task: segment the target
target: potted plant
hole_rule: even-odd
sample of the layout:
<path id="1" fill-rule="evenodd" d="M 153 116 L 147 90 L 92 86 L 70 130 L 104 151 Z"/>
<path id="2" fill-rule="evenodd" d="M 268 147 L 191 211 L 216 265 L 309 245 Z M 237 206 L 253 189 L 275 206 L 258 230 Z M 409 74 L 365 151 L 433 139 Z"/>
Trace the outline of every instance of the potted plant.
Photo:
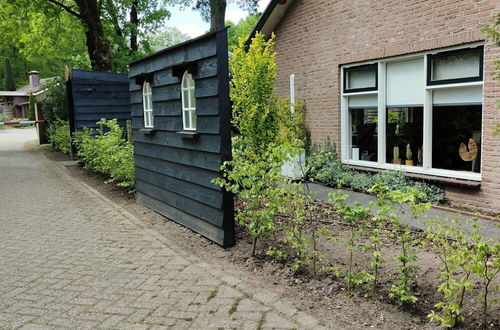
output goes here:
<path id="1" fill-rule="evenodd" d="M 399 157 L 399 147 L 397 146 L 396 145 L 393 149 L 393 164 L 398 164 L 400 165 L 401 163 L 401 159 Z"/>
<path id="2" fill-rule="evenodd" d="M 405 164 L 408 166 L 413 166 L 412 153 L 410 144 L 407 144 L 406 149 L 406 160 Z"/>

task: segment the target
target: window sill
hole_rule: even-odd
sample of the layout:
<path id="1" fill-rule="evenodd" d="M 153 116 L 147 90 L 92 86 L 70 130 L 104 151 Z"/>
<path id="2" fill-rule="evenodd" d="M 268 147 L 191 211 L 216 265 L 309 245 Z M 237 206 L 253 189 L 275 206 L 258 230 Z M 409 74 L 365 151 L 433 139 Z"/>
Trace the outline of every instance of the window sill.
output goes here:
<path id="1" fill-rule="evenodd" d="M 154 135 L 155 133 L 155 129 L 153 128 L 141 128 L 143 129 L 139 129 L 139 133 L 140 132 L 146 135 Z"/>
<path id="2" fill-rule="evenodd" d="M 436 175 L 413 173 L 404 171 L 405 175 L 410 178 L 415 179 L 421 180 L 433 183 L 439 183 L 449 185 L 459 186 L 474 189 L 478 189 L 481 185 L 481 181 L 476 181 L 464 179 L 436 176 Z M 350 168 L 356 170 L 368 172 L 376 173 L 387 170 L 378 168 L 361 166 L 357 165 L 351 165 L 345 164 Z"/>
<path id="3" fill-rule="evenodd" d="M 183 138 L 188 139 L 193 139 L 197 138 L 197 137 L 199 133 L 195 131 L 180 131 L 175 133 L 179 135 Z"/>

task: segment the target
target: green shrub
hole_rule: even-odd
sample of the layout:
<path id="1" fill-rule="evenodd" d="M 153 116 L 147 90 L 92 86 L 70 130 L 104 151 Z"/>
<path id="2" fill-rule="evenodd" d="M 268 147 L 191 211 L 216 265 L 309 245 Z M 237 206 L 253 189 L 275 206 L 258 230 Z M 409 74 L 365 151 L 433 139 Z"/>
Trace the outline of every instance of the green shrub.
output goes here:
<path id="1" fill-rule="evenodd" d="M 68 119 L 68 110 L 66 90 L 66 83 L 62 78 L 58 77 L 53 80 L 49 81 L 44 84 L 44 87 L 47 91 L 46 97 L 44 99 L 41 103 L 41 107 L 45 120 L 49 121 L 49 124 L 52 124 L 58 118 L 67 121 Z"/>
<path id="2" fill-rule="evenodd" d="M 427 183 L 410 179 L 402 171 L 383 171 L 376 174 L 365 173 L 350 169 L 339 160 L 338 161 L 334 143 L 333 144 L 327 140 L 323 146 L 314 146 L 311 150 L 307 159 L 308 177 L 312 181 L 317 180 L 331 186 L 337 187 L 339 184 L 345 187 L 349 187 L 356 191 L 367 192 L 371 187 L 377 183 L 388 187 L 392 191 L 405 191 L 409 188 L 415 189 L 420 193 L 417 197 L 417 202 L 423 202 L 440 203 L 445 201 L 445 193 L 443 189 L 437 186 Z"/>
<path id="3" fill-rule="evenodd" d="M 133 145 L 123 138 L 123 132 L 116 119 L 110 120 L 101 119 L 97 124 L 102 125 L 103 129 L 98 129 L 95 136 L 91 130 L 87 128 L 75 135 L 77 150 L 77 156 L 86 169 L 99 173 L 105 174 L 110 178 L 106 183 L 113 182 L 117 182 L 119 186 L 130 187 L 134 186 L 134 168 Z"/>
<path id="4" fill-rule="evenodd" d="M 69 126 L 68 122 L 58 118 L 56 118 L 54 122 L 50 125 L 49 130 L 49 141 L 53 144 L 56 149 L 61 151 L 65 153 L 65 154 L 69 154 L 71 149 L 70 134 Z"/>

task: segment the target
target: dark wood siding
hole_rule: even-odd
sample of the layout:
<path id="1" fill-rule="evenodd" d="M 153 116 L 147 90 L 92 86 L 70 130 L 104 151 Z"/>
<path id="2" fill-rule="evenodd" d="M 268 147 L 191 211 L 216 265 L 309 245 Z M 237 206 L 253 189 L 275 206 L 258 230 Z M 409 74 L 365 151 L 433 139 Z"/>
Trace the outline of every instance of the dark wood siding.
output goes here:
<path id="1" fill-rule="evenodd" d="M 221 176 L 220 167 L 224 161 L 231 158 L 228 52 L 227 47 L 227 30 L 223 29 L 130 63 L 130 83 L 129 87 L 135 159 L 137 199 L 147 206 L 175 221 L 180 223 L 224 246 L 234 245 L 234 211 L 232 195 L 212 183 L 212 179 Z M 196 136 L 192 137 L 183 133 L 181 97 L 181 81 L 184 68 L 189 68 L 195 81 L 195 88 L 197 123 Z M 144 128 L 142 84 L 145 80 L 151 84 L 152 91 L 154 126 L 153 130 Z"/>
<path id="2" fill-rule="evenodd" d="M 71 78 L 67 83 L 67 87 L 71 95 L 71 101 L 69 107 L 70 128 L 72 132 L 81 130 L 85 127 L 93 128 L 97 127 L 96 123 L 102 118 L 109 119 L 117 119 L 120 126 L 125 127 L 127 119 L 131 119 L 129 81 L 128 74 L 118 74 L 102 72 L 95 72 L 80 70 L 71 70 Z"/>

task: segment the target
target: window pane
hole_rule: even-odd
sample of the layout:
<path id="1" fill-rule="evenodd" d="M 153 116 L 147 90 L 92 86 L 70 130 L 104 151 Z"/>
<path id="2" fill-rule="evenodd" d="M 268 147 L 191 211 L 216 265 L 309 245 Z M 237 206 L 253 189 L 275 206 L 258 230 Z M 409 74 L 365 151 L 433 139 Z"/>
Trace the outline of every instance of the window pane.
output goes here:
<path id="1" fill-rule="evenodd" d="M 433 106 L 433 113 L 432 168 L 475 172 L 480 173 L 480 162 L 481 158 L 480 154 L 482 118 L 482 105 L 458 105 L 456 106 Z"/>
<path id="2" fill-rule="evenodd" d="M 346 70 L 346 78 L 347 90 L 356 89 L 371 88 L 375 88 L 376 84 L 376 74 L 377 66 L 369 66 L 371 67 L 357 68 L 350 68 Z"/>
<path id="3" fill-rule="evenodd" d="M 148 98 L 148 109 L 151 110 L 153 109 L 152 95 L 149 95 Z"/>
<path id="4" fill-rule="evenodd" d="M 424 101 L 425 75 L 424 57 L 415 59 L 391 63 L 387 63 L 386 67 L 387 81 L 387 105 L 396 107 L 399 106 L 408 106 L 423 105 Z"/>
<path id="5" fill-rule="evenodd" d="M 432 80 L 442 80 L 462 78 L 475 77 L 480 76 L 480 70 L 482 69 L 480 66 L 480 52 L 472 52 L 470 53 L 466 53 L 434 58 L 432 60 Z"/>
<path id="6" fill-rule="evenodd" d="M 193 88 L 192 91 L 191 89 L 189 93 L 190 103 L 190 108 L 195 108 L 196 106 L 195 91 Z"/>
<path id="7" fill-rule="evenodd" d="M 189 129 L 190 128 L 189 115 L 189 111 L 183 111 L 183 119 L 184 123 L 183 124 L 185 129 Z"/>
<path id="8" fill-rule="evenodd" d="M 149 118 L 150 126 L 153 127 L 154 125 L 154 118 L 152 110 L 150 113 L 149 111 L 149 117 L 150 119 Z"/>
<path id="9" fill-rule="evenodd" d="M 378 147 L 377 136 L 377 121 L 378 109 L 376 108 L 354 109 L 349 109 L 351 125 L 351 159 L 356 160 L 377 161 L 377 151 Z"/>
<path id="10" fill-rule="evenodd" d="M 190 111 L 191 121 L 191 127 L 192 129 L 196 129 L 196 124 L 197 120 L 196 113 L 195 111 Z"/>
<path id="11" fill-rule="evenodd" d="M 187 90 L 183 90 L 183 100 L 182 98 L 183 104 L 183 108 L 188 108 L 190 107 L 189 102 L 189 91 Z"/>
<path id="12" fill-rule="evenodd" d="M 423 166 L 423 107 L 403 107 L 401 108 L 388 108 L 386 114 L 387 121 L 386 124 L 386 163 L 401 164 L 411 166 Z M 411 154 L 406 151 L 409 144 Z"/>

